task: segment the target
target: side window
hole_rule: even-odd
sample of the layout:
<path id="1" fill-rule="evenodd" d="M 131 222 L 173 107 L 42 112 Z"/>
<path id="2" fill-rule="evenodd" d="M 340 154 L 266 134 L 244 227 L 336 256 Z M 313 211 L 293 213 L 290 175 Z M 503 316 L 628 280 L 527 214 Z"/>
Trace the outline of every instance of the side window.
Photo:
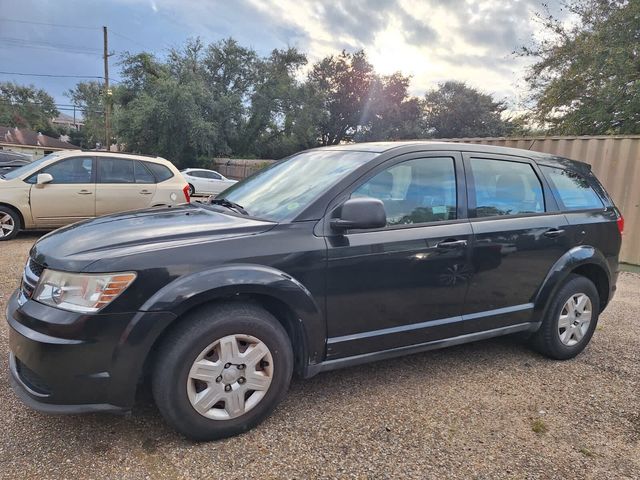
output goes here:
<path id="1" fill-rule="evenodd" d="M 47 173 L 52 175 L 53 179 L 52 184 L 78 184 L 93 183 L 93 158 L 89 157 L 75 157 L 62 160 L 46 167 L 37 173 Z M 28 179 L 33 178 L 33 182 L 29 182 L 34 184 L 37 174 Z"/>
<path id="2" fill-rule="evenodd" d="M 543 191 L 540 181 L 530 164 L 499 160 L 472 158 L 470 162 L 474 181 L 476 212 L 476 217 L 482 217 L 538 213 L 545 211 Z"/>
<path id="3" fill-rule="evenodd" d="M 135 183 L 134 170 L 134 164 L 133 160 L 114 158 L 98 158 L 98 173 L 97 182 L 105 184 Z"/>
<path id="4" fill-rule="evenodd" d="M 173 173 L 165 166 L 160 164 L 148 162 L 143 162 L 146 167 L 152 172 L 157 182 L 162 182 L 169 179 L 173 177 Z"/>
<path id="5" fill-rule="evenodd" d="M 135 182 L 138 183 L 148 184 L 155 183 L 155 179 L 148 169 L 144 165 L 141 161 L 134 161 L 134 172 Z"/>
<path id="6" fill-rule="evenodd" d="M 363 197 L 367 196 L 379 199 L 383 201 L 387 215 L 387 225 L 415 224 L 456 219 L 456 182 L 454 162 L 453 158 L 445 157 L 433 157 L 406 161 L 395 165 L 379 173 L 358 188 L 352 193 L 352 197 Z"/>
<path id="7" fill-rule="evenodd" d="M 210 174 L 210 178 L 217 180 L 221 180 L 223 178 L 218 173 L 214 172 L 209 172 Z"/>
<path id="8" fill-rule="evenodd" d="M 589 184 L 586 178 L 575 172 L 553 167 L 541 166 L 541 169 L 549 181 L 566 210 L 595 209 L 605 208 L 603 202 Z"/>

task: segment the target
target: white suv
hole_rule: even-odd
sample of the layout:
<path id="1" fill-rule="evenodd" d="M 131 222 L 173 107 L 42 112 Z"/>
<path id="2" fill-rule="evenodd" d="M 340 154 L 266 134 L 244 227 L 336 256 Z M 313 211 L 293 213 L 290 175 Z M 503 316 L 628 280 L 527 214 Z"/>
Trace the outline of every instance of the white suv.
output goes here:
<path id="1" fill-rule="evenodd" d="M 162 158 L 120 153 L 70 150 L 57 152 L 0 176 L 0 241 L 12 239 L 20 229 L 49 229 L 101 215 L 156 206 L 169 206 L 189 202 L 189 187 L 182 176 L 172 163 Z"/>

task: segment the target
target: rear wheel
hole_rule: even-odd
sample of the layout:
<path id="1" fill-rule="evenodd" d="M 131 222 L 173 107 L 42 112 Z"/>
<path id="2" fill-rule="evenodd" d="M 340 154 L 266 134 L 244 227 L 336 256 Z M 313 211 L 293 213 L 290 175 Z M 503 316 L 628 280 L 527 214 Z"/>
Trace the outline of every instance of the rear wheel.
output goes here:
<path id="1" fill-rule="evenodd" d="M 21 228 L 21 223 L 19 215 L 11 208 L 0 206 L 0 241 L 9 240 L 15 237 Z"/>
<path id="2" fill-rule="evenodd" d="M 596 328 L 600 309 L 599 303 L 600 299 L 595 285 L 587 278 L 579 275 L 571 274 L 549 305 L 546 317 L 540 329 L 532 338 L 533 345 L 538 351 L 551 358 L 562 360 L 573 358 L 581 352 L 587 346 Z"/>
<path id="3" fill-rule="evenodd" d="M 207 306 L 189 315 L 178 329 L 165 338 L 157 352 L 157 358 L 152 378 L 153 395 L 157 405 L 166 421 L 184 435 L 195 440 L 212 440 L 239 434 L 257 425 L 270 413 L 286 394 L 293 370 L 293 354 L 287 333 L 272 315 L 256 305 L 231 303 Z"/>
<path id="4" fill-rule="evenodd" d="M 190 196 L 193 196 L 195 193 L 195 187 L 191 184 L 187 185 L 189 186 L 189 192 Z"/>

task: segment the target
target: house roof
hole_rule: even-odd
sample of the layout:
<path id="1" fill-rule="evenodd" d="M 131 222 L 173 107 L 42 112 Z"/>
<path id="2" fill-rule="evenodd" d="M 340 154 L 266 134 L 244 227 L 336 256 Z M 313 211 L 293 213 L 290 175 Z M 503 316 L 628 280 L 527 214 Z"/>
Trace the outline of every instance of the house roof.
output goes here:
<path id="1" fill-rule="evenodd" d="M 42 133 L 27 129 L 14 127 L 8 127 L 0 126 L 0 144 L 4 143 L 7 144 L 45 148 L 68 149 L 79 149 L 79 147 L 67 142 L 51 137 L 42 134 Z"/>

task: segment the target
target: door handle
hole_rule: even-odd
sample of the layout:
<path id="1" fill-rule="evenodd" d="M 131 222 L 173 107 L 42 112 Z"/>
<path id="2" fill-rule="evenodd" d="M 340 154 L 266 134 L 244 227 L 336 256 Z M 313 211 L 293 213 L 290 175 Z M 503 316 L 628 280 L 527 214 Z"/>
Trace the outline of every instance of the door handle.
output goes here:
<path id="1" fill-rule="evenodd" d="M 440 242 L 436 244 L 436 247 L 440 249 L 455 249 L 462 248 L 467 246 L 467 240 L 461 240 L 449 239 Z"/>
<path id="2" fill-rule="evenodd" d="M 143 195 L 149 195 L 153 192 L 151 192 L 147 190 L 141 190 L 139 193 Z"/>
<path id="3" fill-rule="evenodd" d="M 564 235 L 565 234 L 565 230 L 563 229 L 554 228 L 547 230 L 543 235 L 549 238 L 556 238 Z"/>
<path id="4" fill-rule="evenodd" d="M 90 195 L 93 193 L 90 191 L 85 189 L 78 191 L 78 194 L 85 195 Z"/>

